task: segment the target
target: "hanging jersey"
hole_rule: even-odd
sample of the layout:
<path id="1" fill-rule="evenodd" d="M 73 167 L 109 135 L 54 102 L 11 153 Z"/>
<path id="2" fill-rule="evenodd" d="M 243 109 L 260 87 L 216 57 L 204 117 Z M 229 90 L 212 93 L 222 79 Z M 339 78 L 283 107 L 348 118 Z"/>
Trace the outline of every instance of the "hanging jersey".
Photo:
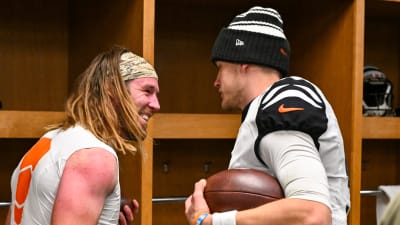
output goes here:
<path id="1" fill-rule="evenodd" d="M 86 148 L 101 148 L 113 154 L 118 162 L 117 156 L 114 150 L 109 146 L 98 139 L 91 133 L 87 130 L 79 126 L 75 126 L 64 131 L 58 129 L 50 131 L 40 138 L 36 144 L 29 150 L 21 160 L 19 164 L 12 174 L 11 184 L 12 196 L 11 215 L 10 220 L 12 225 L 50 225 L 52 212 L 53 207 L 59 184 L 66 162 L 71 155 L 78 150 Z M 112 193 L 106 198 L 102 212 L 98 224 L 105 225 L 117 224 L 119 215 L 120 193 L 119 179 Z"/>
<path id="2" fill-rule="evenodd" d="M 342 225 L 347 223 L 347 211 L 350 204 L 348 182 L 345 159 L 344 147 L 340 129 L 332 108 L 320 90 L 314 85 L 308 81 L 299 77 L 287 77 L 278 81 L 271 86 L 261 95 L 257 97 L 247 106 L 242 115 L 242 121 L 232 154 L 229 168 L 252 168 L 261 170 L 278 177 L 282 185 L 287 198 L 299 198 L 318 201 L 330 207 L 332 211 L 333 225 Z M 300 170 L 314 172 L 308 169 L 314 165 L 318 174 L 313 175 L 322 179 L 316 179 L 309 175 L 312 182 L 295 183 L 304 175 Z M 287 174 L 283 174 L 284 169 L 295 164 L 298 171 L 292 171 Z M 302 190 L 312 190 L 307 193 Z"/>

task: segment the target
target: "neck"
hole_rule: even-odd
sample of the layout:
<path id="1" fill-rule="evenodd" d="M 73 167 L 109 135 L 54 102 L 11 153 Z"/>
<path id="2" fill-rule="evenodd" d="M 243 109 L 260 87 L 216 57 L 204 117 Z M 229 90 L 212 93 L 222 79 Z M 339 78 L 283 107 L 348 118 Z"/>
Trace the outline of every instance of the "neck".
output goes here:
<path id="1" fill-rule="evenodd" d="M 246 70 L 246 91 L 243 103 L 240 107 L 241 111 L 242 110 L 255 98 L 260 95 L 269 87 L 274 83 L 280 79 L 279 73 L 276 70 L 268 68 L 252 65 L 253 66 L 249 66 Z"/>

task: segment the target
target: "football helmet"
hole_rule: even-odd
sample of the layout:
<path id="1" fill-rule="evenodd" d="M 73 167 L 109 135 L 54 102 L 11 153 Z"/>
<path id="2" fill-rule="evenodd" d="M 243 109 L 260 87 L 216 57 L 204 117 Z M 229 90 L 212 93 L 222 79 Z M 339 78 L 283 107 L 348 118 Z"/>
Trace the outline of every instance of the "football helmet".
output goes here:
<path id="1" fill-rule="evenodd" d="M 392 90 L 392 85 L 385 75 L 378 67 L 368 65 L 364 67 L 363 73 L 364 75 L 363 98 L 363 112 L 364 116 L 384 116 L 392 111 L 392 99 L 393 95 Z"/>

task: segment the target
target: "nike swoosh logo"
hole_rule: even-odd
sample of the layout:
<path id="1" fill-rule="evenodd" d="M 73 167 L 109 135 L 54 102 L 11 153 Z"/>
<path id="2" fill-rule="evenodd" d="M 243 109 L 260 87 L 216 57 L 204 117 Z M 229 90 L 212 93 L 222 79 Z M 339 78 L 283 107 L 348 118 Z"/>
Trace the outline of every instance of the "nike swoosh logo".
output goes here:
<path id="1" fill-rule="evenodd" d="M 303 108 L 289 107 L 287 108 L 283 105 L 285 104 L 281 104 L 278 109 L 278 112 L 283 113 L 285 113 L 295 111 L 300 111 L 305 109 Z"/>

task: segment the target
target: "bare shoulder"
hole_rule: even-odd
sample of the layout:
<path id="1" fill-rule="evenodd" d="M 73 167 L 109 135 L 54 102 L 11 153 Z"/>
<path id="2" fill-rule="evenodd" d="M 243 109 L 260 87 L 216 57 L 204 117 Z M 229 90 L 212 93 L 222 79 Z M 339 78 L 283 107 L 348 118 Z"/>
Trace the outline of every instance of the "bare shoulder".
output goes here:
<path id="1" fill-rule="evenodd" d="M 52 216 L 52 224 L 85 224 L 96 224 L 103 206 L 106 198 L 114 191 L 118 180 L 118 162 L 114 154 L 102 148 L 85 148 L 76 151 L 66 161 L 62 174 L 56 198 L 54 204 Z"/>
<path id="2" fill-rule="evenodd" d="M 110 152 L 104 149 L 100 148 L 84 148 L 86 149 L 81 149 L 72 154 L 66 163 L 64 170 L 64 175 L 72 175 L 72 176 L 88 183 L 97 184 L 101 184 L 105 185 L 109 184 L 113 184 L 116 182 L 118 170 L 117 160 L 115 156 Z"/>

